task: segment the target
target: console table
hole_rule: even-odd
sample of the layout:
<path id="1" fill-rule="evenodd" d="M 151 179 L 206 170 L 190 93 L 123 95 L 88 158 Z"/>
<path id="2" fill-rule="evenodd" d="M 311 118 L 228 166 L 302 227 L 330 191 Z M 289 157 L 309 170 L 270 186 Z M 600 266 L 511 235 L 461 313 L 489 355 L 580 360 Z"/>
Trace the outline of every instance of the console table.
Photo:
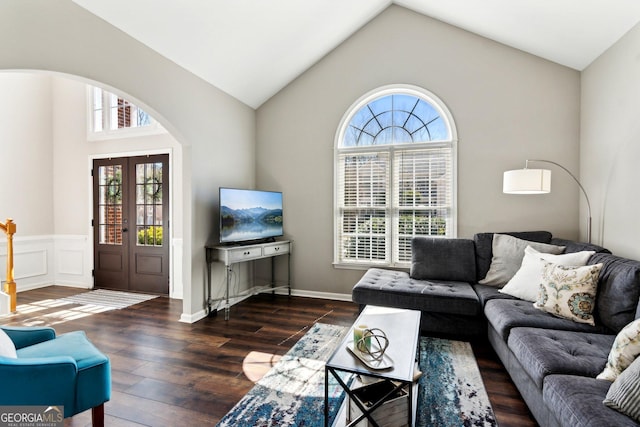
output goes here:
<path id="1" fill-rule="evenodd" d="M 214 301 L 225 300 L 225 320 L 229 319 L 229 298 L 241 297 L 267 291 L 275 292 L 278 289 L 287 289 L 289 297 L 291 295 L 290 272 L 290 261 L 292 246 L 292 242 L 288 241 L 277 241 L 275 242 L 247 245 L 225 246 L 207 244 L 205 247 L 206 251 L 207 271 L 207 291 L 206 300 L 208 313 L 211 313 L 211 306 Z M 234 264 L 262 259 L 271 258 L 271 277 L 270 286 L 253 289 L 248 293 L 240 293 L 236 295 L 230 295 L 232 269 Z M 222 262 L 225 266 L 225 281 L 226 287 L 224 297 L 215 299 L 211 299 L 211 264 L 214 262 Z M 276 286 L 275 275 L 275 257 L 286 255 L 287 261 L 287 276 L 286 285 Z"/>

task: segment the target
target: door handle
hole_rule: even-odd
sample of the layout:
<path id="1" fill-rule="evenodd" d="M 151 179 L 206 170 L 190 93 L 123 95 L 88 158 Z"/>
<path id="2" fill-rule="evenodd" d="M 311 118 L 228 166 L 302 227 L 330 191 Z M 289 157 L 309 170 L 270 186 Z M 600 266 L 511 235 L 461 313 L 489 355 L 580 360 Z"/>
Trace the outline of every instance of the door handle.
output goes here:
<path id="1" fill-rule="evenodd" d="M 122 232 L 127 232 L 128 231 L 128 227 L 127 229 L 126 227 L 122 229 Z"/>

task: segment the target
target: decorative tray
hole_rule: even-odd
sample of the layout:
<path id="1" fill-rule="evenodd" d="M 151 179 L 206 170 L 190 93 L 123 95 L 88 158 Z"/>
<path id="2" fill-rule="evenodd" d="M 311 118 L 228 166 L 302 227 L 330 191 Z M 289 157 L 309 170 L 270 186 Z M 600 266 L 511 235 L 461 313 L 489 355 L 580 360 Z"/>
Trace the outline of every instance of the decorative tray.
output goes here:
<path id="1" fill-rule="evenodd" d="M 389 356 L 385 354 L 380 358 L 376 359 L 368 353 L 364 353 L 355 348 L 355 343 L 352 341 L 347 344 L 347 349 L 358 359 L 367 367 L 374 370 L 382 370 L 389 369 L 393 367 L 393 360 Z M 378 350 L 378 345 L 373 341 L 371 344 L 373 352 L 374 351 Z"/>

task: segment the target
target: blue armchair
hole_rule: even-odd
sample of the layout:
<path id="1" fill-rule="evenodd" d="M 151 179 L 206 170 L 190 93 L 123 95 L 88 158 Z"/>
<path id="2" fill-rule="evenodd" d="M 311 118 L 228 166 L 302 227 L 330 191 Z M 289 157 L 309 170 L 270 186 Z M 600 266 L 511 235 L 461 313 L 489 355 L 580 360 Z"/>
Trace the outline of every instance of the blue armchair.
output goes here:
<path id="1" fill-rule="evenodd" d="M 16 347 L 17 358 L 0 356 L 0 377 L 2 385 L 0 389 L 0 405 L 63 405 L 65 418 L 92 408 L 92 422 L 95 427 L 104 425 L 104 403 L 110 399 L 111 391 L 111 373 L 109 359 L 90 342 L 83 331 L 71 332 L 57 336 L 54 329 L 46 327 L 9 327 L 0 327 L 9 337 Z"/>

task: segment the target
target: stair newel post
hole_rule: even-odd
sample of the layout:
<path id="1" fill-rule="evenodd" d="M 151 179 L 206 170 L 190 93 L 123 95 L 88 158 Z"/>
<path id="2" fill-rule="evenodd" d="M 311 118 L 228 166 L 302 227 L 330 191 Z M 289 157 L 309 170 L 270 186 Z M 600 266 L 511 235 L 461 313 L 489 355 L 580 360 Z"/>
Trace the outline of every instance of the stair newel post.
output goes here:
<path id="1" fill-rule="evenodd" d="M 17 311 L 17 293 L 16 284 L 14 280 L 13 253 L 13 235 L 16 231 L 16 225 L 12 219 L 7 219 L 5 224 L 0 223 L 0 228 L 7 234 L 7 263 L 6 282 L 3 290 L 10 296 L 10 311 L 14 313 Z"/>

